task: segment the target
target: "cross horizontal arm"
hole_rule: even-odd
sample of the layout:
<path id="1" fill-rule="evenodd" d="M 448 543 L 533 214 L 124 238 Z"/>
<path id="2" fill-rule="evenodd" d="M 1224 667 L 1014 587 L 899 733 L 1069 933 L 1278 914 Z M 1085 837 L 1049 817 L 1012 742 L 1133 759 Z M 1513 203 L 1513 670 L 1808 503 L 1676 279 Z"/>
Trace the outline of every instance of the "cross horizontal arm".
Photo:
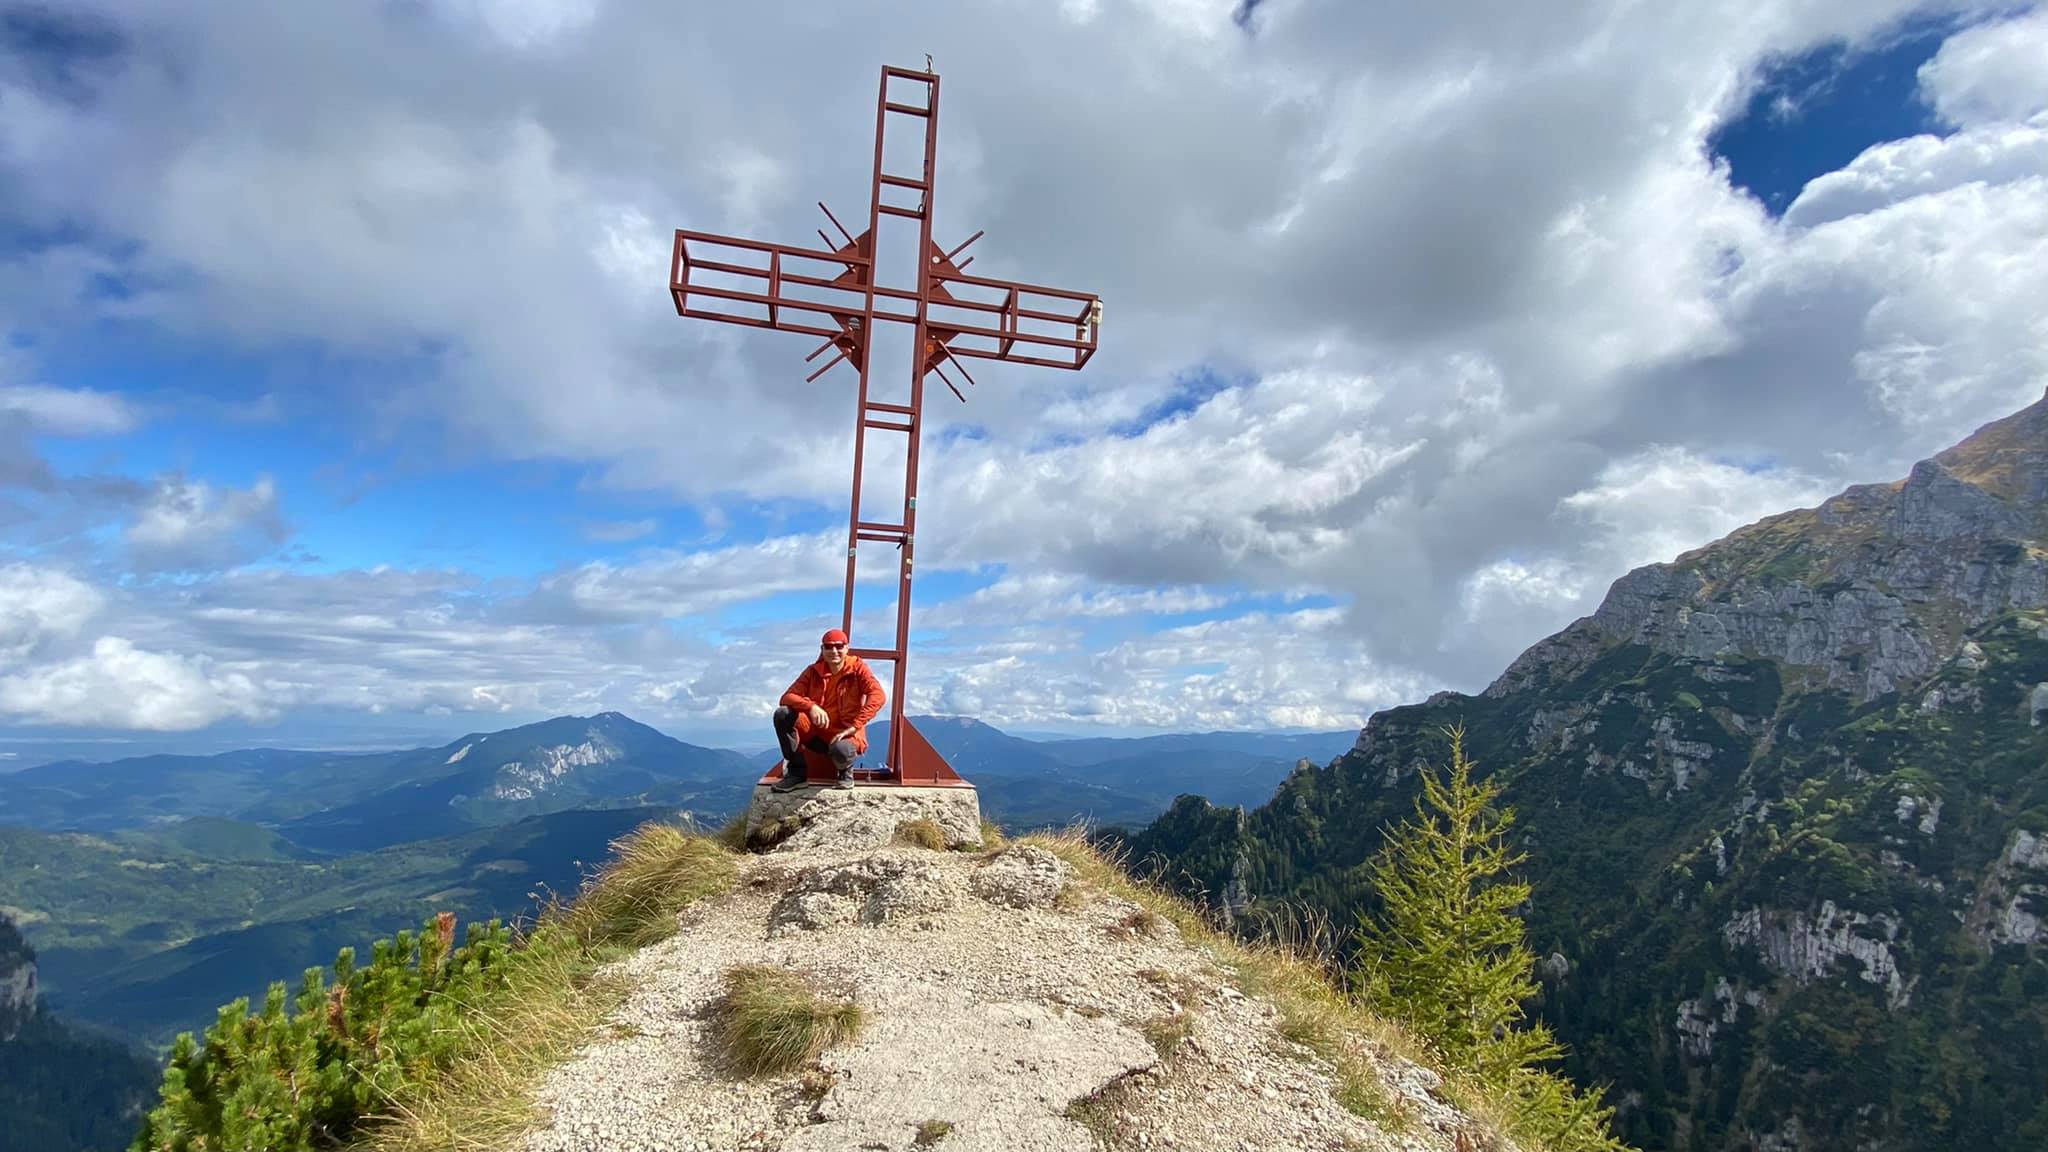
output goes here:
<path id="1" fill-rule="evenodd" d="M 670 281 L 671 293 L 678 315 L 801 333 L 838 341 L 848 335 L 844 324 L 834 322 L 849 312 L 860 313 L 858 300 L 872 263 L 864 244 L 855 243 L 837 250 L 815 249 L 680 229 L 675 232 Z M 788 287 L 853 294 L 854 301 L 838 306 L 790 295 Z M 702 300 L 762 305 L 766 314 L 744 315 L 701 307 Z M 783 315 L 785 309 L 800 314 L 794 318 Z"/>

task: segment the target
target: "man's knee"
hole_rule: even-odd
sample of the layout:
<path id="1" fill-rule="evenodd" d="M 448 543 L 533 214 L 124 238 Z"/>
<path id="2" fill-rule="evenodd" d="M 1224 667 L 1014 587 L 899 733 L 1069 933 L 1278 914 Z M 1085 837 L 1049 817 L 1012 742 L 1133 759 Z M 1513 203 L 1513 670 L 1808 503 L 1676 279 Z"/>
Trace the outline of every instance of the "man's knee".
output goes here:
<path id="1" fill-rule="evenodd" d="M 778 706 L 773 713 L 773 722 L 778 729 L 790 727 L 794 725 L 798 713 L 793 709 L 787 706 Z"/>
<path id="2" fill-rule="evenodd" d="M 842 739 L 832 742 L 828 747 L 828 752 L 836 765 L 843 768 L 851 765 L 859 754 L 858 748 L 851 740 Z"/>

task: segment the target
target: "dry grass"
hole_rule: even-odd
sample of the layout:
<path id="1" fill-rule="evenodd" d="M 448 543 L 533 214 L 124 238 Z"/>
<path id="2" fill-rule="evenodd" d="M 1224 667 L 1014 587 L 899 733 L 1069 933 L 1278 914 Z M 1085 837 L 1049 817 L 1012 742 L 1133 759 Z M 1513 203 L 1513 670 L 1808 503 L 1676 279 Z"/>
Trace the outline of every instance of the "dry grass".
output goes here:
<path id="1" fill-rule="evenodd" d="M 1142 980 L 1160 989 L 1175 1003 L 1189 1005 L 1200 1002 L 1212 989 L 1200 979 L 1191 975 L 1174 973 L 1158 968 L 1145 968 L 1135 974 Z"/>
<path id="2" fill-rule="evenodd" d="M 1082 886 L 1069 881 L 1056 893 L 1051 905 L 1054 910 L 1065 913 L 1078 912 L 1086 903 L 1086 893 Z"/>
<path id="3" fill-rule="evenodd" d="M 827 1048 L 857 1036 L 865 1017 L 858 1004 L 819 997 L 798 973 L 763 965 L 743 965 L 728 970 L 723 977 L 724 992 L 712 1011 L 714 1034 L 734 1066 L 749 1076 L 789 1072 L 817 1058 Z"/>
<path id="4" fill-rule="evenodd" d="M 978 850 L 985 852 L 997 852 L 1007 847 L 1010 842 L 998 825 L 984 818 L 980 823 L 981 842 Z"/>
<path id="5" fill-rule="evenodd" d="M 1125 939 L 1140 937 L 1155 939 L 1163 936 L 1168 922 L 1166 918 L 1150 908 L 1141 906 L 1110 926 L 1109 930 L 1112 935 Z"/>
<path id="6" fill-rule="evenodd" d="M 1120 1119 L 1126 1108 L 1125 1100 L 1129 1093 L 1127 1082 L 1119 1079 L 1091 1094 L 1072 1099 L 1062 1113 L 1065 1118 L 1075 1122 L 1088 1131 L 1099 1149 L 1109 1149 L 1116 1146 L 1120 1132 Z"/>
<path id="7" fill-rule="evenodd" d="M 725 824 L 713 837 L 717 844 L 735 853 L 746 851 L 746 834 L 747 811 L 743 808 Z"/>
<path id="8" fill-rule="evenodd" d="M 943 851 L 946 847 L 945 834 L 936 822 L 927 816 L 901 822 L 896 826 L 892 839 L 893 844 L 937 851 Z"/>
<path id="9" fill-rule="evenodd" d="M 682 909 L 704 896 L 730 889 L 738 869 L 730 852 L 711 839 L 668 824 L 648 824 L 614 843 L 614 854 L 566 912 L 565 923 L 586 945 L 634 950 L 664 940 L 677 930 L 676 918 Z"/>
<path id="10" fill-rule="evenodd" d="M 407 1085 L 353 1146 L 366 1152 L 494 1152 L 515 1146 L 539 1119 L 530 1095 L 545 1073 L 603 1030 L 602 1020 L 625 998 L 625 982 L 598 974 L 604 960 L 674 932 L 676 914 L 690 902 L 727 889 L 735 876 L 732 858 L 714 841 L 673 824 L 643 825 L 614 844 L 614 855 L 573 903 L 551 903 L 522 937 L 516 959 L 504 967 L 510 985 L 487 1000 L 465 1005 L 460 1046 L 466 1057 L 437 1079 Z"/>
<path id="11" fill-rule="evenodd" d="M 913 1143 L 918 1147 L 929 1147 L 937 1144 L 952 1131 L 954 1126 L 951 1122 L 943 1120 L 928 1120 L 919 1125 Z"/>
<path id="12" fill-rule="evenodd" d="M 1192 1035 L 1194 1022 L 1192 1012 L 1185 1006 L 1176 1011 L 1141 1022 L 1138 1028 L 1162 1060 L 1169 1060 L 1183 1043 Z"/>
<path id="13" fill-rule="evenodd" d="M 1376 1069 L 1374 1058 L 1396 1055 L 1441 1072 L 1442 1068 L 1427 1048 L 1393 1023 L 1381 1020 L 1346 998 L 1339 989 L 1328 956 L 1327 927 L 1306 916 L 1268 926 L 1262 940 L 1249 944 L 1228 933 L 1192 904 L 1152 884 L 1134 880 L 1090 843 L 1081 829 L 1030 836 L 1023 841 L 1052 851 L 1075 869 L 1076 876 L 1109 893 L 1135 903 L 1145 913 L 1175 927 L 1189 944 L 1205 951 L 1235 976 L 1246 993 L 1263 997 L 1277 1007 L 1280 1032 L 1330 1066 L 1337 1080 L 1336 1098 L 1347 1110 L 1398 1132 L 1409 1122 Z M 1505 1113 L 1490 1102 L 1477 1100 L 1467 1110 L 1486 1124 Z M 1128 930 L 1139 930 L 1135 914 Z"/>

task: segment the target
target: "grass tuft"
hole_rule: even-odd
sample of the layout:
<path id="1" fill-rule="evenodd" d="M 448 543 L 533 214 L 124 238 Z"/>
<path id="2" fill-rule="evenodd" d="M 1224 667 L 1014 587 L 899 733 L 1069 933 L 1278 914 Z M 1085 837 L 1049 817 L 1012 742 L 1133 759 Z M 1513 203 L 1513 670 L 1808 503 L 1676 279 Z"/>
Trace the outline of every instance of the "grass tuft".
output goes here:
<path id="1" fill-rule="evenodd" d="M 892 839 L 893 844 L 939 851 L 946 849 L 945 833 L 936 822 L 927 816 L 901 822 L 896 826 Z"/>
<path id="2" fill-rule="evenodd" d="M 714 842 L 735 853 L 745 851 L 747 847 L 746 838 L 747 810 L 742 809 L 713 835 Z"/>
<path id="3" fill-rule="evenodd" d="M 1172 1013 L 1152 1018 L 1140 1023 L 1139 1029 L 1162 1060 L 1169 1060 L 1183 1043 L 1193 1034 L 1193 1013 L 1184 1007 Z"/>
<path id="4" fill-rule="evenodd" d="M 918 1147 L 929 1147 L 937 1144 L 952 1131 L 954 1126 L 951 1122 L 943 1120 L 928 1120 L 919 1125 L 913 1143 Z"/>
<path id="5" fill-rule="evenodd" d="M 1119 1118 L 1126 1089 L 1123 1081 L 1116 1081 L 1093 1093 L 1072 1099 L 1062 1113 L 1065 1118 L 1075 1122 L 1088 1131 L 1099 1149 L 1108 1149 L 1114 1146 L 1119 1133 Z"/>
<path id="6" fill-rule="evenodd" d="M 497 994 L 463 1007 L 461 1033 L 453 1043 L 464 1056 L 438 1077 L 407 1082 L 386 1103 L 385 1111 L 350 1145 L 364 1152 L 493 1151 L 516 1146 L 541 1118 L 531 1096 L 545 1072 L 605 1030 L 604 1019 L 626 998 L 624 979 L 599 973 L 603 962 L 674 932 L 677 913 L 686 905 L 730 888 L 736 871 L 731 856 L 713 840 L 673 824 L 653 823 L 639 827 L 613 844 L 614 855 L 570 904 L 552 899 L 519 940 L 515 962 L 505 966 L 509 984 Z M 614 1034 L 631 1035 L 631 1026 L 613 1025 Z"/>
<path id="7" fill-rule="evenodd" d="M 737 871 L 732 855 L 713 840 L 669 824 L 647 824 L 614 843 L 614 854 L 569 908 L 564 922 L 585 944 L 631 950 L 657 943 L 676 933 L 678 913 L 705 896 L 730 889 Z"/>
<path id="8" fill-rule="evenodd" d="M 1064 884 L 1052 900 L 1052 909 L 1061 912 L 1076 912 L 1086 904 L 1086 894 L 1082 887 L 1070 881 Z"/>
<path id="9" fill-rule="evenodd" d="M 1155 939 L 1165 936 L 1168 920 L 1151 908 L 1140 906 L 1109 927 L 1111 934 L 1120 938 L 1129 939 L 1141 937 Z"/>
<path id="10" fill-rule="evenodd" d="M 728 970 L 723 977 L 724 993 L 711 1010 L 715 1035 L 731 1063 L 750 1076 L 789 1072 L 817 1058 L 825 1049 L 856 1036 L 864 1022 L 864 1013 L 857 1004 L 821 998 L 796 972 L 763 965 L 741 965 Z"/>
<path id="11" fill-rule="evenodd" d="M 977 850 L 984 852 L 997 852 L 1007 847 L 1010 842 L 997 824 L 987 819 L 982 819 L 980 823 L 980 832 L 981 840 Z"/>

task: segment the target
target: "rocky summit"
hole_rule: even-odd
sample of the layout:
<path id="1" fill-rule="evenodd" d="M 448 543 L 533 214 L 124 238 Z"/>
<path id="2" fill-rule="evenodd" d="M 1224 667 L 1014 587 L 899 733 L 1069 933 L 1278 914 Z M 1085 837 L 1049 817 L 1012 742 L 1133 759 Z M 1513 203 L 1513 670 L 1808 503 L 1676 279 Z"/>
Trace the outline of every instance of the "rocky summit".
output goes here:
<path id="1" fill-rule="evenodd" d="M 884 788 L 788 801 L 801 832 L 745 858 L 733 889 L 689 907 L 677 936 L 625 958 L 614 970 L 632 989 L 596 1040 L 552 1071 L 536 1093 L 544 1123 L 525 1139 L 528 1152 L 736 1149 L 823 1150 L 942 1148 L 994 1152 L 1089 1152 L 1101 1146 L 1214 1150 L 1447 1149 L 1471 1146 L 1471 1120 L 1437 1097 L 1434 1074 L 1385 1051 L 1372 1064 L 1403 1119 L 1395 1132 L 1344 1107 L 1332 1068 L 1282 1034 L 1275 1005 L 1246 990 L 1215 953 L 1140 906 L 1090 882 L 1057 853 L 1029 843 L 982 851 L 901 846 L 890 836 L 899 807 Z M 715 1037 L 722 974 L 753 964 L 798 974 L 824 993 L 859 1005 L 866 1021 L 855 1038 L 784 1074 L 738 1073 Z"/>
<path id="2" fill-rule="evenodd" d="M 1596 612 L 1530 648 L 1478 697 L 1449 693 L 1372 716 L 1350 753 L 1323 767 L 1304 763 L 1266 806 L 1247 812 L 1185 798 L 1127 846 L 1249 925 L 1284 907 L 1321 907 L 1343 924 L 1374 900 L 1360 873 L 1386 826 L 1411 812 L 1417 767 L 1446 760 L 1445 728 L 1460 724 L 1481 771 L 1501 775 L 1534 892 L 1527 916 L 1545 983 L 1540 1013 L 1573 1048 L 1565 1070 L 1582 1083 L 1611 1083 L 1620 1134 L 1646 1150 L 2033 1149 L 2048 1145 L 2048 1107 L 2038 1090 L 2048 1051 L 2048 613 L 2048 396 L 1886 483 L 1853 487 L 1817 507 L 1778 514 L 1683 556 L 1623 575 Z"/>

